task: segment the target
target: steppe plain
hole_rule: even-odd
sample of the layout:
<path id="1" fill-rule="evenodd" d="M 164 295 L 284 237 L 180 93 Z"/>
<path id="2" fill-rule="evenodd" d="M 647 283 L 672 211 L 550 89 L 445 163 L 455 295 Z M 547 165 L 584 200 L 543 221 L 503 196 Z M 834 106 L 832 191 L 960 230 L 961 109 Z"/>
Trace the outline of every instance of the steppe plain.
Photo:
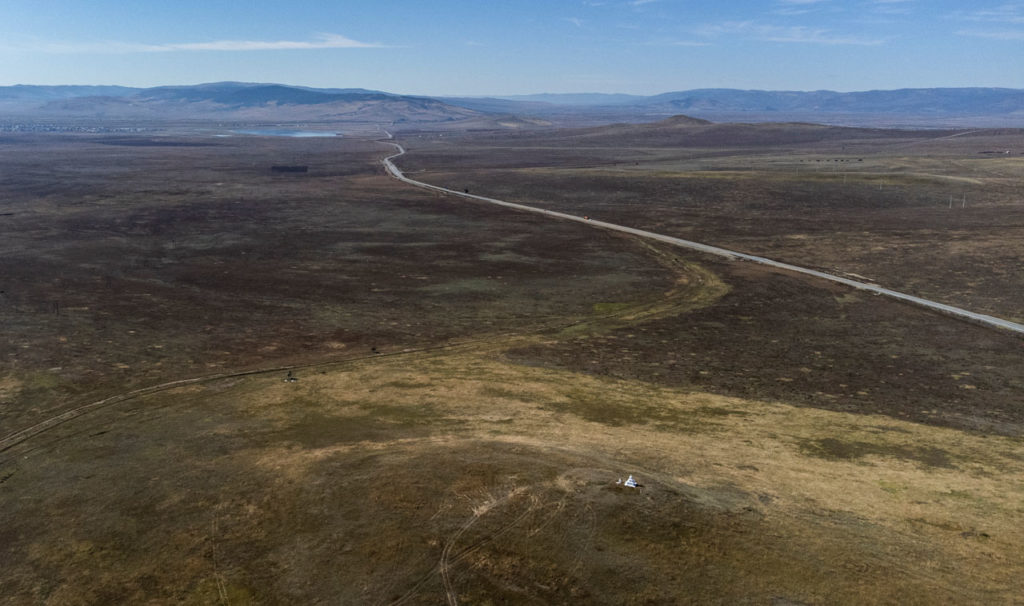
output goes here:
<path id="1" fill-rule="evenodd" d="M 1024 338 L 815 280 L 408 187 L 385 176 L 379 160 L 392 151 L 371 136 L 327 138 L 219 137 L 182 130 L 176 134 L 8 135 L 0 139 L 0 357 L 0 597 L 12 604 L 178 603 L 279 604 L 722 603 L 1019 603 L 1024 592 Z M 592 217 L 876 281 L 884 286 L 1020 322 L 1024 319 L 1024 135 L 1019 131 L 875 131 L 801 125 L 710 125 L 680 118 L 659 125 L 522 133 L 397 132 L 407 176 L 438 185 Z M 274 173 L 273 165 L 307 165 L 307 173 Z M 616 483 L 632 473 L 643 486 L 633 490 Z"/>

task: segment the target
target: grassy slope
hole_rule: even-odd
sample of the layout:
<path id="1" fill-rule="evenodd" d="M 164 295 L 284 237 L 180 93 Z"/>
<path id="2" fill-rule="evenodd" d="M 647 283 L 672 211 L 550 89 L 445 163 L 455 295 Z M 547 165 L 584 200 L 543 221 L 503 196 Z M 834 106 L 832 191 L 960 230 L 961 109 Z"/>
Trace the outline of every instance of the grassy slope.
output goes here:
<path id="1" fill-rule="evenodd" d="M 447 587 L 467 603 L 504 601 L 627 603 L 789 600 L 806 603 L 965 603 L 1006 600 L 1024 589 L 1019 580 L 1024 451 L 1018 439 L 981 436 L 872 416 L 818 410 L 508 364 L 497 349 L 384 358 L 305 374 L 294 384 L 273 376 L 213 383 L 139 400 L 53 432 L 4 464 L 4 594 L 63 603 L 152 600 L 208 603 L 226 595 L 229 603 L 296 603 L 331 597 L 344 603 L 386 603 L 405 596 L 408 603 L 439 603 Z M 631 491 L 614 483 L 631 473 L 645 486 Z"/>

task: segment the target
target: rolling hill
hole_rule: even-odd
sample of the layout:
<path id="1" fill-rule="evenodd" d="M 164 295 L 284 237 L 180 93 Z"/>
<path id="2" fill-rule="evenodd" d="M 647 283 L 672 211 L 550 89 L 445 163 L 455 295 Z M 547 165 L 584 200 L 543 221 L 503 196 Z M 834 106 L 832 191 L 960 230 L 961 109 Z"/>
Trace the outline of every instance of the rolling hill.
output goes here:
<path id="1" fill-rule="evenodd" d="M 190 86 L 174 86 L 139 89 L 100 87 L 0 87 L 0 110 L 10 115 L 27 115 L 52 118 L 68 117 L 110 119 L 191 119 L 309 121 L 344 121 L 396 123 L 448 123 L 486 118 L 482 112 L 445 103 L 432 98 L 390 94 L 362 89 L 317 89 L 270 84 L 225 82 Z"/>
<path id="2" fill-rule="evenodd" d="M 137 88 L 114 86 L 0 86 L 0 114 L 9 117 L 31 116 L 52 119 L 186 119 L 363 122 L 427 125 L 460 123 L 470 127 L 493 127 L 503 124 L 516 127 L 577 126 L 648 122 L 682 114 L 719 122 L 807 122 L 852 126 L 908 126 L 912 127 L 975 126 L 1024 126 L 1024 90 L 999 88 L 941 88 L 868 91 L 859 92 L 698 89 L 644 96 L 600 93 L 518 95 L 503 97 L 433 97 L 404 95 L 358 88 L 316 88 L 260 83 L 221 82 L 196 85 Z"/>
<path id="3" fill-rule="evenodd" d="M 650 96 L 585 94 L 509 96 L 504 98 L 543 115 L 565 115 L 569 110 L 579 116 L 600 116 L 626 122 L 685 114 L 717 121 L 765 122 L 772 121 L 797 121 L 852 125 L 904 126 L 1024 126 L 1024 90 L 1000 88 L 928 88 L 850 92 L 820 91 L 780 91 L 717 89 L 700 89 L 671 92 Z M 506 111 L 517 111 L 516 106 L 506 106 Z M 542 104 L 545 109 L 538 110 L 537 104 Z"/>

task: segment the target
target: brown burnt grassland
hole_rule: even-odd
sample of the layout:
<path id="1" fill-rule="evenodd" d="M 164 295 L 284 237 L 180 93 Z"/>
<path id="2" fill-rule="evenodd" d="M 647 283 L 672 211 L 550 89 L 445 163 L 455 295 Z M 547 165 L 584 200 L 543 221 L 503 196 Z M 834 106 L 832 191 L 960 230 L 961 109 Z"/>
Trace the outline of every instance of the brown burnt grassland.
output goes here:
<path id="1" fill-rule="evenodd" d="M 607 245 L 612 238 L 518 214 L 508 218 L 516 227 L 495 220 L 489 209 L 467 208 L 453 214 L 448 203 L 379 177 L 382 146 L 371 142 L 245 138 L 159 141 L 160 145 L 97 138 L 57 139 L 39 138 L 3 146 L 3 198 L 0 312 L 7 337 L 0 345 L 7 370 L 0 421 L 6 428 L 28 424 L 64 406 L 168 380 L 222 372 L 386 352 L 571 320 L 589 310 L 596 292 L 623 299 L 638 290 L 654 293 L 671 281 L 633 245 Z M 307 165 L 307 174 L 273 173 L 273 165 Z"/>
<path id="2" fill-rule="evenodd" d="M 411 188 L 385 177 L 378 161 L 389 150 L 372 140 L 181 136 L 15 136 L 0 141 L 0 533 L 0 595 L 5 603 L 365 604 L 1012 603 L 1024 594 L 1024 403 L 1023 339 L 838 286 Z M 728 128 L 678 122 L 666 128 L 619 127 L 553 135 L 406 136 L 411 153 L 398 161 L 413 178 L 525 203 L 548 206 L 811 266 L 866 275 L 887 286 L 1021 321 L 1021 156 L 976 153 L 1022 143 L 1020 133 L 892 133 L 799 127 Z M 306 173 L 274 173 L 274 165 L 308 166 Z M 631 474 L 643 485 L 635 490 L 615 483 Z"/>
<path id="3" fill-rule="evenodd" d="M 857 274 L 894 289 L 1024 323 L 1020 294 L 1024 291 L 1024 224 L 1024 131 L 885 131 L 802 125 L 697 125 L 671 120 L 655 126 L 630 126 L 574 131 L 559 136 L 531 134 L 470 139 L 423 137 L 410 139 L 411 154 L 401 162 L 411 177 L 499 198 L 565 211 L 833 272 Z"/>

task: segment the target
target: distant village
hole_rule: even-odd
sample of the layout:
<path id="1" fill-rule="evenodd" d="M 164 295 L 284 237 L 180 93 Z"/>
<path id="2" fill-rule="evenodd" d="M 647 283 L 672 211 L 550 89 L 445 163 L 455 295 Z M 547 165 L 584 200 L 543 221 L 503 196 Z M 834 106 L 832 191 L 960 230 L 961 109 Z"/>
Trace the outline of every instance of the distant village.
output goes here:
<path id="1" fill-rule="evenodd" d="M 69 132 L 86 133 L 133 133 L 148 132 L 155 129 L 139 127 L 121 127 L 57 123 L 28 123 L 9 122 L 0 124 L 0 132 L 47 133 L 65 133 Z"/>

